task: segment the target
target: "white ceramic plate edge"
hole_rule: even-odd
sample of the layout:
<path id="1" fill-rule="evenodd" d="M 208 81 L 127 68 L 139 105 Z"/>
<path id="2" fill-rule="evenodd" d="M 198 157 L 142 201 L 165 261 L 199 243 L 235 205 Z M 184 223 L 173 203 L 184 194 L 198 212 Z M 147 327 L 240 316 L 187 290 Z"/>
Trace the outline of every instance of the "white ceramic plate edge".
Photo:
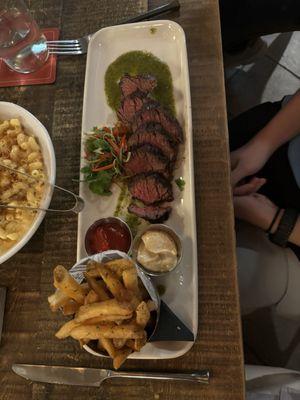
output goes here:
<path id="1" fill-rule="evenodd" d="M 185 35 L 182 27 L 173 21 L 165 20 L 160 20 L 131 24 L 126 25 L 129 26 L 147 25 L 151 26 L 156 23 L 172 25 L 182 36 L 182 41 L 184 45 L 181 49 L 182 55 L 184 59 L 184 79 L 186 87 L 187 102 L 186 107 L 187 112 L 186 114 L 187 134 L 190 135 L 189 148 L 190 157 L 188 163 L 190 174 L 189 178 L 192 198 L 195 199 L 194 180 L 193 144 L 192 131 L 192 126 L 191 103 L 189 77 L 187 52 Z M 196 340 L 198 329 L 198 269 L 196 233 L 196 224 L 195 220 L 196 216 L 195 205 L 195 200 L 193 200 L 193 210 L 192 208 L 193 221 L 191 229 L 194 240 L 193 244 L 194 260 L 195 267 L 193 272 L 196 283 L 193 287 L 193 290 L 195 294 L 193 305 L 193 332 Z M 180 342 L 186 344 L 179 350 L 175 350 L 169 353 L 165 353 L 160 359 L 168 359 L 180 357 L 190 350 L 194 343 L 195 342 Z M 95 33 L 89 44 L 89 49 L 92 47 L 93 43 L 98 40 L 98 36 L 104 31 L 122 27 L 122 25 L 111 27 L 104 28 Z M 84 111 L 88 95 L 88 83 L 90 78 L 86 72 L 84 91 L 84 104 L 83 109 Z M 92 57 L 89 57 L 89 51 L 88 49 L 86 71 L 90 71 L 90 65 L 92 62 Z M 77 260 L 81 259 L 81 245 L 78 240 L 77 247 Z M 142 357 L 131 357 L 138 359 L 158 359 L 158 357 L 153 357 L 150 355 L 144 355 L 143 353 Z M 82 125 L 84 128 L 86 120 L 85 114 L 83 111 L 82 121 Z"/>

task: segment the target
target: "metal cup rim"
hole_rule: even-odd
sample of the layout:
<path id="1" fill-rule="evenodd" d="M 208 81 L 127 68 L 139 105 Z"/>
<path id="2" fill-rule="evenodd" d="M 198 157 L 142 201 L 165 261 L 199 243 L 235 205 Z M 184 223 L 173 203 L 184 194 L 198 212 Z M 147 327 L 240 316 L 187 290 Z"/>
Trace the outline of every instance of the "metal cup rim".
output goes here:
<path id="1" fill-rule="evenodd" d="M 132 256 L 133 260 L 144 273 L 150 276 L 157 277 L 163 276 L 168 274 L 172 272 L 177 269 L 180 264 L 182 260 L 183 255 L 183 251 L 182 240 L 174 229 L 164 224 L 151 224 L 151 225 L 142 230 L 138 235 L 134 238 L 132 246 Z M 178 252 L 177 261 L 176 265 L 171 269 L 166 271 L 153 271 L 149 270 L 139 263 L 137 259 L 137 251 L 142 237 L 144 233 L 150 230 L 161 230 L 166 232 L 170 234 L 172 238 L 175 242 Z"/>
<path id="2" fill-rule="evenodd" d="M 88 233 L 94 226 L 102 221 L 102 222 L 109 221 L 113 221 L 111 220 L 117 221 L 121 225 L 125 226 L 129 233 L 130 237 L 130 246 L 126 254 L 130 254 L 132 250 L 133 242 L 133 236 L 132 231 L 128 224 L 122 219 L 120 217 L 110 216 L 111 217 L 106 217 L 100 218 L 95 221 L 90 225 L 86 231 L 85 236 L 84 242 L 86 254 L 89 256 L 91 256 L 98 253 L 91 254 L 88 252 L 87 247 L 87 237 Z M 114 249 L 108 249 L 111 250 L 115 250 L 120 251 L 122 250 Z"/>

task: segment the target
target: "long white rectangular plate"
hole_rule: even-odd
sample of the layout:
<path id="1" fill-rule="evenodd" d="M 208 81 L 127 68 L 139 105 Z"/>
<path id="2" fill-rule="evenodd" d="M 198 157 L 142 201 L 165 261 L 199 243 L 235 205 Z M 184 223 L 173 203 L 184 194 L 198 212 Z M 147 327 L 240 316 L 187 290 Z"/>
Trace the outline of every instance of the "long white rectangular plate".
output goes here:
<path id="1" fill-rule="evenodd" d="M 88 50 L 83 109 L 82 136 L 94 126 L 108 124 L 113 124 L 116 120 L 116 115 L 107 104 L 104 88 L 104 77 L 107 67 L 118 57 L 124 53 L 135 50 L 149 51 L 169 66 L 173 79 L 175 103 L 178 119 L 184 130 L 185 140 L 180 156 L 181 160 L 179 167 L 174 172 L 175 178 L 182 176 L 186 182 L 184 191 L 180 192 L 175 183 L 173 187 L 175 200 L 172 204 L 173 210 L 167 224 L 174 229 L 181 236 L 183 243 L 183 256 L 181 264 L 174 272 L 160 278 L 155 278 L 155 284 L 163 285 L 166 289 L 162 298 L 168 305 L 196 336 L 198 327 L 198 277 L 195 202 L 194 187 L 193 148 L 190 91 L 186 45 L 184 30 L 177 24 L 168 20 L 144 22 L 105 28 L 96 33 L 90 42 Z M 114 187 L 112 197 L 102 197 L 92 194 L 85 183 L 80 183 L 80 194 L 86 202 L 85 210 L 79 215 L 78 230 L 78 243 L 77 256 L 78 260 L 86 256 L 84 245 L 85 234 L 89 226 L 97 219 L 113 215 L 117 203 L 119 187 Z M 192 346 L 193 342 L 170 342 L 149 343 L 138 353 L 133 354 L 132 358 L 153 359 L 161 359 L 178 357 L 186 353 Z M 82 145 L 81 162 L 81 167 L 84 166 L 83 151 Z"/>

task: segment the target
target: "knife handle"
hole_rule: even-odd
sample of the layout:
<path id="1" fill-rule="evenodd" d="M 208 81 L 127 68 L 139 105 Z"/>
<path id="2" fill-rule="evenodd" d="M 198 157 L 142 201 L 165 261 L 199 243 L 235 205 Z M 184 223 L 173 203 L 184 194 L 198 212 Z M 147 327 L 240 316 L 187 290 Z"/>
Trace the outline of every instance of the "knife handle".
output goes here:
<path id="1" fill-rule="evenodd" d="M 112 371 L 108 374 L 107 378 L 113 378 L 117 377 L 120 378 L 143 379 L 161 380 L 182 381 L 187 381 L 197 383 L 208 384 L 209 382 L 210 374 L 208 370 L 198 371 L 200 372 L 188 373 L 167 373 L 161 372 L 163 373 L 155 372 L 122 372 Z"/>
<path id="2" fill-rule="evenodd" d="M 178 0 L 172 0 L 171 2 L 155 8 L 137 16 L 120 22 L 119 24 L 130 23 L 139 22 L 148 19 L 153 18 L 167 12 L 176 11 L 180 9 L 180 4 Z"/>

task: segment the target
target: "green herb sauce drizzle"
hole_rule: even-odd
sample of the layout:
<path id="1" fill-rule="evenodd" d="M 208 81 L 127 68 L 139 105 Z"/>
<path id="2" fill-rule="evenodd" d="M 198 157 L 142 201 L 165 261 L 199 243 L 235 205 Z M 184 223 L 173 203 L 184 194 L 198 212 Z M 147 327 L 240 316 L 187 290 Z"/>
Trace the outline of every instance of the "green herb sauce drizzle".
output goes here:
<path id="1" fill-rule="evenodd" d="M 168 65 L 152 54 L 153 53 L 142 51 L 132 51 L 123 54 L 117 58 L 114 62 L 110 64 L 105 73 L 105 91 L 108 103 L 113 110 L 117 110 L 120 105 L 121 91 L 120 93 L 119 82 L 122 77 L 126 73 L 133 76 L 138 75 L 149 74 L 153 76 L 157 79 L 157 86 L 151 94 L 152 97 L 157 100 L 175 116 L 175 106 L 173 92 L 172 76 Z"/>

